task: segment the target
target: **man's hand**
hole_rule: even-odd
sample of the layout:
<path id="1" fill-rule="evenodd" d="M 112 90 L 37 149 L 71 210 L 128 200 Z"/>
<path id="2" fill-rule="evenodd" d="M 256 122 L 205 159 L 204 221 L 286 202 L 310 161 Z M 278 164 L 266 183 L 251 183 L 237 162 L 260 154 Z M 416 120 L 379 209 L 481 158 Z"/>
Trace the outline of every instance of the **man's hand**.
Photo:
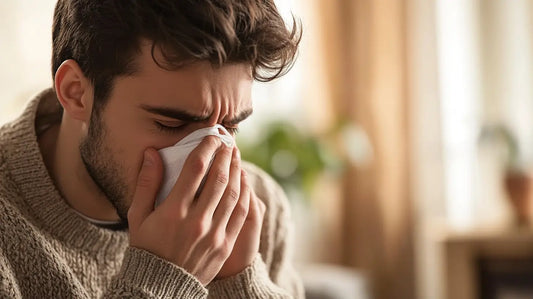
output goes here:
<path id="1" fill-rule="evenodd" d="M 241 178 L 241 196 L 249 196 L 250 206 L 248 216 L 242 229 L 240 232 L 230 257 L 226 261 L 217 276 L 217 279 L 223 279 L 237 274 L 243 270 L 252 263 L 259 249 L 260 240 L 260 236 L 264 215 L 266 209 L 264 203 L 258 199 L 253 190 L 251 189 L 247 180 L 246 172 L 243 170 Z"/>
<path id="2" fill-rule="evenodd" d="M 221 142 L 218 137 L 209 136 L 190 154 L 176 183 L 166 200 L 154 210 L 154 203 L 162 178 L 162 161 L 155 149 L 146 150 L 143 165 L 138 177 L 137 186 L 128 215 L 131 246 L 146 250 L 183 268 L 197 278 L 203 285 L 207 285 L 218 273 L 232 252 L 236 240 L 247 217 L 251 197 L 241 192 L 241 171 L 240 158 L 236 148 L 221 147 Z M 208 168 L 211 158 L 216 154 L 205 184 L 197 199 L 195 195 Z"/>

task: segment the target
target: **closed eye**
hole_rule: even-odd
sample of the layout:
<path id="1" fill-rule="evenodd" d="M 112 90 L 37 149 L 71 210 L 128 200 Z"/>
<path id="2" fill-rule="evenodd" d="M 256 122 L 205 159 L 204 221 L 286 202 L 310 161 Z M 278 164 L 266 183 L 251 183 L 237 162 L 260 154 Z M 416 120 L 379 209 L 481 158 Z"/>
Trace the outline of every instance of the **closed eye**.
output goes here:
<path id="1" fill-rule="evenodd" d="M 186 125 L 184 124 L 176 126 L 168 126 L 161 123 L 157 121 L 155 121 L 156 126 L 160 131 L 168 133 L 175 133 L 179 131 L 185 127 Z"/>

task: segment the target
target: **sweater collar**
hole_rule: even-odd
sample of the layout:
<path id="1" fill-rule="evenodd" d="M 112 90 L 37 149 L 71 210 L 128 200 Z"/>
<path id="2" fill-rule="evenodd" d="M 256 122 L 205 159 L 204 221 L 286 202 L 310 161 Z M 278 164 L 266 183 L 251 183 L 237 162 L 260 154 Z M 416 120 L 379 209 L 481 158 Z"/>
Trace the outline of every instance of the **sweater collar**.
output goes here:
<path id="1" fill-rule="evenodd" d="M 37 140 L 36 125 L 40 126 L 43 119 L 57 119 L 61 112 L 55 93 L 52 89 L 47 89 L 30 101 L 22 115 L 9 125 L 8 134 L 11 145 L 8 150 L 8 167 L 12 177 L 24 199 L 27 203 L 40 226 L 60 240 L 74 247 L 100 255 L 104 258 L 115 255 L 124 251 L 128 243 L 128 236 L 126 231 L 115 231 L 95 226 L 74 211 L 61 196 L 47 170 L 42 157 Z"/>

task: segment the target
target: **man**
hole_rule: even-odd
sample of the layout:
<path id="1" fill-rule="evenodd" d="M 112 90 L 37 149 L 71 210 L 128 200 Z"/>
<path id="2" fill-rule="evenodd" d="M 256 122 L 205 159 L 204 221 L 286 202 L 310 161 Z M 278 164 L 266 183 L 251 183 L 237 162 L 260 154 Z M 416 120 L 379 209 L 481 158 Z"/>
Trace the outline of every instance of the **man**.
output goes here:
<path id="1" fill-rule="evenodd" d="M 302 288 L 287 257 L 289 236 L 287 201 L 277 184 L 256 168 L 241 161 L 238 148 L 223 145 L 218 137 L 208 136 L 191 152 L 175 185 L 161 204 L 155 206 L 155 199 L 162 181 L 164 166 L 157 150 L 173 145 L 192 132 L 219 124 L 232 133 L 252 111 L 251 86 L 254 79 L 266 81 L 279 77 L 291 67 L 300 38 L 297 28 L 287 30 L 272 0 L 191 0 L 130 1 L 58 0 L 54 15 L 52 69 L 55 88 L 44 91 L 32 100 L 20 118 L 0 128 L 0 297 L 17 298 L 206 298 L 283 298 L 302 297 Z"/>

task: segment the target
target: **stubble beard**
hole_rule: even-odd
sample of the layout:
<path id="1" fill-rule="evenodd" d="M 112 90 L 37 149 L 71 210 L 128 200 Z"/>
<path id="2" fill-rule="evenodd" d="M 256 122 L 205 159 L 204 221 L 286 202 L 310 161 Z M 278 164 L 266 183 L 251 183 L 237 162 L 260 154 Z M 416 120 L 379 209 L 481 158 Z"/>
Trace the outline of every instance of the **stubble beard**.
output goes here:
<path id="1" fill-rule="evenodd" d="M 101 112 L 96 109 L 92 113 L 87 137 L 82 140 L 79 147 L 81 158 L 89 175 L 98 187 L 102 193 L 114 207 L 123 224 L 127 225 L 127 214 L 129 207 L 126 201 L 127 197 L 128 191 L 123 169 L 120 164 L 114 157 L 112 151 L 106 144 L 106 130 L 104 125 L 100 116 Z"/>

